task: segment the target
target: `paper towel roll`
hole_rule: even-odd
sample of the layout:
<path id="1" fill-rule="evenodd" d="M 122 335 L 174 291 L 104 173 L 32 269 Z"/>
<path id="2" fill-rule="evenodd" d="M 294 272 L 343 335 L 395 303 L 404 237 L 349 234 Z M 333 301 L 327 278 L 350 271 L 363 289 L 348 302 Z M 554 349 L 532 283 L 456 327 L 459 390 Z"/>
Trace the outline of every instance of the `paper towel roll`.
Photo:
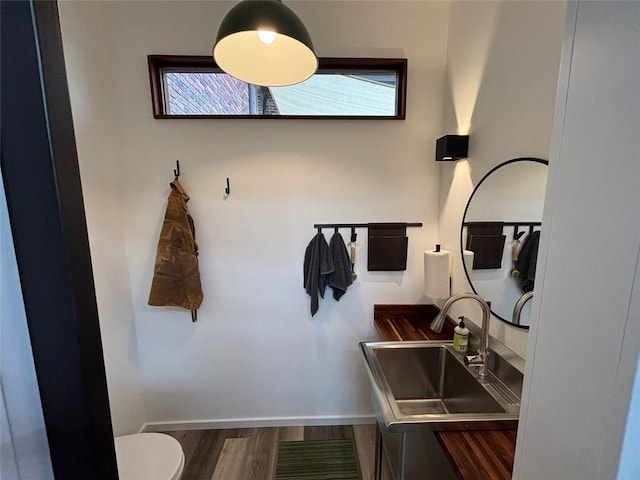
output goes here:
<path id="1" fill-rule="evenodd" d="M 466 271 L 468 275 L 472 275 L 471 274 L 473 268 L 474 252 L 469 250 L 464 250 L 463 253 L 463 258 Z"/>
<path id="2" fill-rule="evenodd" d="M 424 251 L 424 295 L 429 298 L 436 299 L 444 299 L 450 297 L 450 256 L 448 251 L 443 250 L 439 251 Z"/>

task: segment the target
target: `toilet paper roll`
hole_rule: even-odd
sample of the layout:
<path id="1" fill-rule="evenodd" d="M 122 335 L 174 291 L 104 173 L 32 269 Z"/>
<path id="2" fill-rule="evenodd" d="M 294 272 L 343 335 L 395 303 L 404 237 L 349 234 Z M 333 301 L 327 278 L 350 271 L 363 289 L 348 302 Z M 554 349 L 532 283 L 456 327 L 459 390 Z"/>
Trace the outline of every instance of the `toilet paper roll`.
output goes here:
<path id="1" fill-rule="evenodd" d="M 436 299 L 444 299 L 450 297 L 450 255 L 448 251 L 442 250 L 438 252 L 434 251 L 424 251 L 424 295 L 429 298 Z"/>
<path id="2" fill-rule="evenodd" d="M 466 271 L 468 275 L 472 275 L 471 274 L 473 268 L 474 252 L 469 250 L 464 250 L 463 253 L 463 258 Z"/>

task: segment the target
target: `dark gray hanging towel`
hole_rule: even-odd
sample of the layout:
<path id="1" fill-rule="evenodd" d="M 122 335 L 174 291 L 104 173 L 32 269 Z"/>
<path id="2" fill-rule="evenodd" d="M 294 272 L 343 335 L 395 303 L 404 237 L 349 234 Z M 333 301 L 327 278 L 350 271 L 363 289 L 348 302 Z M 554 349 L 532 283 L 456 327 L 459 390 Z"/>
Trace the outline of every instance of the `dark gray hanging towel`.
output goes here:
<path id="1" fill-rule="evenodd" d="M 319 301 L 318 294 L 324 299 L 324 293 L 329 280 L 328 277 L 334 270 L 333 261 L 330 254 L 329 247 L 323 234 L 319 232 L 314 237 L 306 248 L 305 254 L 303 271 L 304 277 L 304 287 L 306 291 L 311 297 L 310 311 L 312 316 L 318 311 L 319 305 Z"/>
<path id="2" fill-rule="evenodd" d="M 521 287 L 523 292 L 528 292 L 534 289 L 535 278 L 540 232 L 536 231 L 526 237 L 519 252 L 516 267 L 520 272 Z"/>
<path id="3" fill-rule="evenodd" d="M 345 294 L 348 287 L 352 284 L 351 265 L 349 254 L 341 234 L 336 231 L 333 235 L 330 241 L 329 248 L 334 266 L 334 270 L 329 276 L 329 285 L 333 290 L 333 295 L 334 299 L 339 301 L 341 297 Z"/>
<path id="4" fill-rule="evenodd" d="M 506 237 L 503 233 L 504 222 L 469 222 L 467 225 L 467 236 L 466 249 L 474 252 L 473 269 L 490 269 L 501 268 Z"/>
<path id="5" fill-rule="evenodd" d="M 406 223 L 368 223 L 368 271 L 406 271 L 408 239 L 406 235 Z"/>

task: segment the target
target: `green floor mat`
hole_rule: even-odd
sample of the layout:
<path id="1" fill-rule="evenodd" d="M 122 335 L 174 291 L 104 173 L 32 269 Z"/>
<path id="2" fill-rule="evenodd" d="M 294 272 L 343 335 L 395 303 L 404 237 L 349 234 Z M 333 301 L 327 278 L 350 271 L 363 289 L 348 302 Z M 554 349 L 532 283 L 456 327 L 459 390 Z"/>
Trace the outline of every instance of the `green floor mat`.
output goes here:
<path id="1" fill-rule="evenodd" d="M 302 441 L 280 442 L 278 452 L 276 470 L 274 480 L 361 480 L 353 440 L 324 440 L 322 441 Z"/>

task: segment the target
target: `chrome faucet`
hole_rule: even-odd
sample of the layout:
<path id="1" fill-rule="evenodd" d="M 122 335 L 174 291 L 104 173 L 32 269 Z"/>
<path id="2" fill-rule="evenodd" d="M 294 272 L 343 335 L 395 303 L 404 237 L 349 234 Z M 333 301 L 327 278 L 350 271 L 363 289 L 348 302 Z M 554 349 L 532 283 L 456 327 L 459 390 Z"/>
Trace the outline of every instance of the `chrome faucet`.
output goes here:
<path id="1" fill-rule="evenodd" d="M 440 312 L 430 325 L 430 329 L 436 332 L 441 332 L 448 311 L 454 303 L 462 299 L 470 299 L 474 300 L 481 306 L 483 314 L 482 319 L 482 331 L 480 344 L 477 355 L 465 357 L 465 364 L 474 367 L 478 367 L 478 374 L 483 377 L 488 375 L 488 366 L 487 362 L 489 353 L 488 345 L 489 331 L 489 326 L 491 311 L 488 303 L 479 296 L 473 293 L 461 293 L 449 297 L 445 302 Z"/>
<path id="2" fill-rule="evenodd" d="M 512 318 L 512 323 L 516 325 L 520 325 L 520 319 L 522 310 L 526 302 L 532 298 L 534 293 L 533 290 L 525 293 L 519 298 L 514 307 Z"/>

